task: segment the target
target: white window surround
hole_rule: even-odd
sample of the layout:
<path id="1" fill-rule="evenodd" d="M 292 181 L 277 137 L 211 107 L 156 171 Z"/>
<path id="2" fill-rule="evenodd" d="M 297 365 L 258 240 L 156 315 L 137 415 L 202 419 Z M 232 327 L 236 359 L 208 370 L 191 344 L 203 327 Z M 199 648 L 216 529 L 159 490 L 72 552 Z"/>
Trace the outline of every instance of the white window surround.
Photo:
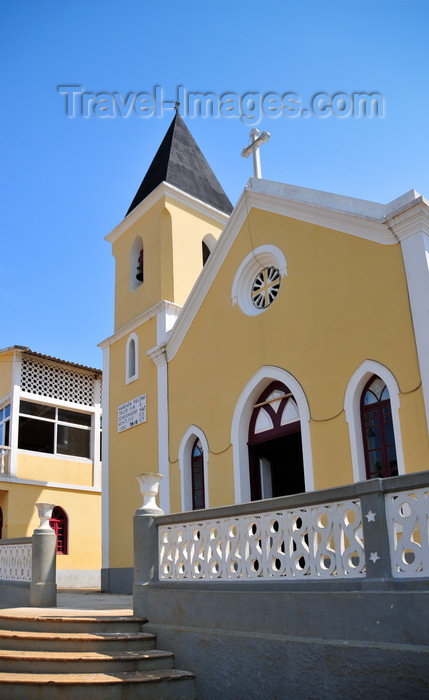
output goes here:
<path id="1" fill-rule="evenodd" d="M 209 508 L 208 479 L 208 471 L 209 451 L 207 438 L 202 430 L 193 424 L 186 432 L 181 441 L 178 454 L 180 474 L 182 511 L 190 511 L 193 509 L 192 502 L 192 488 L 191 467 L 192 449 L 197 439 L 200 440 L 203 452 L 204 484 L 205 508 Z"/>
<path id="2" fill-rule="evenodd" d="M 136 334 L 132 333 L 127 339 L 125 355 L 126 357 L 126 365 L 125 380 L 126 384 L 130 383 L 138 379 L 139 373 L 138 369 L 139 367 L 138 344 L 138 338 Z M 134 344 L 134 372 L 135 373 L 131 374 L 132 368 L 131 355 L 133 342 Z"/>
<path id="3" fill-rule="evenodd" d="M 211 254 L 217 242 L 217 241 L 213 234 L 212 233 L 208 233 L 203 237 L 202 242 L 207 246 L 210 251 Z"/>
<path id="4" fill-rule="evenodd" d="M 285 257 L 280 249 L 272 245 L 265 245 L 257 248 L 249 253 L 239 266 L 234 279 L 231 293 L 233 305 L 237 303 L 242 311 L 249 316 L 257 316 L 268 308 L 256 308 L 252 302 L 251 297 L 251 288 L 257 274 L 263 269 L 267 267 L 273 267 L 279 270 L 282 279 L 287 273 L 287 265 Z"/>
<path id="5" fill-rule="evenodd" d="M 262 366 L 247 383 L 238 400 L 233 415 L 231 433 L 231 441 L 233 448 L 235 503 L 241 503 L 250 501 L 250 488 L 248 442 L 248 433 L 250 420 L 254 405 L 263 390 L 273 381 L 279 381 L 286 385 L 292 392 L 297 405 L 300 419 L 304 469 L 305 491 L 312 491 L 314 487 L 313 467 L 310 434 L 310 414 L 307 399 L 301 386 L 295 378 L 287 371 L 275 366 Z"/>
<path id="6" fill-rule="evenodd" d="M 361 398 L 364 387 L 372 375 L 376 375 L 384 381 L 389 391 L 398 467 L 398 475 L 405 474 L 405 469 L 399 413 L 400 402 L 399 395 L 399 386 L 393 374 L 383 365 L 373 360 L 365 360 L 356 370 L 352 376 L 346 389 L 344 405 L 345 415 L 349 430 L 354 482 L 364 481 L 367 479 L 366 474 L 364 449 L 361 420 Z"/>

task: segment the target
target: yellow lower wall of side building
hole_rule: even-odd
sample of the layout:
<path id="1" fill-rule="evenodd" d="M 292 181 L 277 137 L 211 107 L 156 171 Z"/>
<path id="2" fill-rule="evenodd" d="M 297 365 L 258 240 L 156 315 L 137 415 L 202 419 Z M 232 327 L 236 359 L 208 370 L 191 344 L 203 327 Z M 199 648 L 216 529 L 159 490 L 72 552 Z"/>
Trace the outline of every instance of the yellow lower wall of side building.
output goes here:
<path id="1" fill-rule="evenodd" d="M 41 487 L 22 484 L 14 484 L 5 482 L 0 484 L 0 505 L 3 509 L 4 525 L 2 538 L 29 537 L 40 523 L 35 505 L 37 502 L 50 503 L 60 507 L 66 512 L 68 519 L 68 555 L 57 555 L 57 570 L 99 570 L 101 566 L 101 494 Z"/>
<path id="2" fill-rule="evenodd" d="M 92 461 L 80 461 L 73 459 L 66 460 L 52 455 L 46 455 L 23 453 L 19 453 L 17 463 L 17 476 L 22 479 L 45 481 L 49 483 L 59 483 L 70 484 L 80 486 L 93 486 L 93 465 Z"/>

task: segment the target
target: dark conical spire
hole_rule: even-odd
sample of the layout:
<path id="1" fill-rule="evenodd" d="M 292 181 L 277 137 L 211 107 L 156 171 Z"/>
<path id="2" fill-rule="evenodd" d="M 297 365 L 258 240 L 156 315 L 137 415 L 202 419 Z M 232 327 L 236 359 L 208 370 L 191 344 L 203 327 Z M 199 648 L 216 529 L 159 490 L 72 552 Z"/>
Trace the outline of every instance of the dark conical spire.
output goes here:
<path id="1" fill-rule="evenodd" d="M 229 214 L 233 208 L 231 203 L 180 115 L 176 109 L 176 114 L 142 182 L 128 210 L 127 215 L 135 208 L 162 182 L 166 182 L 194 197 L 224 212 Z"/>

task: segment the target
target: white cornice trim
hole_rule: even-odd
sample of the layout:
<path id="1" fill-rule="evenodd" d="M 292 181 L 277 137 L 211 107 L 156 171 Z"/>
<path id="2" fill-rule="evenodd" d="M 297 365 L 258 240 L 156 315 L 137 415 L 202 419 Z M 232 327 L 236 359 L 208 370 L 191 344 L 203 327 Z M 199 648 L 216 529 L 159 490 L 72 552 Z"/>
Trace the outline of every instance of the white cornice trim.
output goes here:
<path id="1" fill-rule="evenodd" d="M 182 312 L 182 307 L 172 302 L 164 300 L 149 309 L 132 321 L 124 325 L 113 334 L 97 345 L 103 349 L 131 333 L 150 319 L 155 317 L 163 311 L 172 312 L 178 315 Z"/>
<path id="2" fill-rule="evenodd" d="M 161 367 L 167 364 L 166 344 L 162 343 L 148 350 L 146 354 L 153 360 L 157 367 Z"/>
<path id="3" fill-rule="evenodd" d="M 383 222 L 378 219 L 358 214 L 353 214 L 309 203 L 289 200 L 269 194 L 261 193 L 248 190 L 249 209 L 253 207 L 274 213 L 353 235 L 375 242 L 389 245 L 396 242 L 395 238 Z"/>
<path id="4" fill-rule="evenodd" d="M 229 215 L 194 197 L 173 186 L 166 182 L 163 182 L 154 190 L 108 234 L 104 238 L 113 244 L 118 238 L 144 214 L 160 200 L 164 197 L 176 203 L 179 203 L 194 210 L 199 213 L 224 225 L 229 220 Z"/>
<path id="5" fill-rule="evenodd" d="M 38 486 L 61 490 L 68 490 L 84 492 L 97 493 L 101 494 L 101 487 L 95 487 L 70 484 L 66 484 L 58 482 L 50 482 L 14 477 L 10 475 L 0 475 L 0 482 L 13 483 L 17 484 Z"/>
<path id="6" fill-rule="evenodd" d="M 392 229 L 397 237 L 401 242 L 415 235 L 423 233 L 429 236 L 429 209 L 427 204 L 422 198 L 414 207 L 405 209 L 386 218 L 386 221 Z"/>

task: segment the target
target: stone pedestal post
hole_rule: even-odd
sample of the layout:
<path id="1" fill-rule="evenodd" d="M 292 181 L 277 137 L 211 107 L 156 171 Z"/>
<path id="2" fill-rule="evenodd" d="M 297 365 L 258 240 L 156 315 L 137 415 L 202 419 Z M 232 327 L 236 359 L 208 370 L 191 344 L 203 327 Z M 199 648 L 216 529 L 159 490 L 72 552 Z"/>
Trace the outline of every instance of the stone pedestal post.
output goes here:
<path id="1" fill-rule="evenodd" d="M 366 566 L 366 577 L 362 584 L 362 588 L 388 588 L 392 578 L 392 571 L 390 551 L 388 526 L 386 516 L 384 484 L 382 479 L 372 479 L 365 483 L 365 492 L 360 495 Z"/>
<path id="2" fill-rule="evenodd" d="M 133 603 L 134 615 L 141 617 L 147 617 L 147 585 L 158 579 L 158 535 L 155 517 L 164 513 L 157 505 L 155 499 L 158 492 L 159 483 L 162 478 L 162 474 L 144 473 L 137 476 L 141 492 L 143 496 L 143 504 L 136 512 L 133 520 L 134 528 L 134 570 Z"/>
<path id="3" fill-rule="evenodd" d="M 40 525 L 34 531 L 32 538 L 32 577 L 30 593 L 30 600 L 31 606 L 38 607 L 55 607 L 57 591 L 56 582 L 56 535 L 49 523 L 54 505 L 45 503 L 36 503 L 40 520 Z"/>

